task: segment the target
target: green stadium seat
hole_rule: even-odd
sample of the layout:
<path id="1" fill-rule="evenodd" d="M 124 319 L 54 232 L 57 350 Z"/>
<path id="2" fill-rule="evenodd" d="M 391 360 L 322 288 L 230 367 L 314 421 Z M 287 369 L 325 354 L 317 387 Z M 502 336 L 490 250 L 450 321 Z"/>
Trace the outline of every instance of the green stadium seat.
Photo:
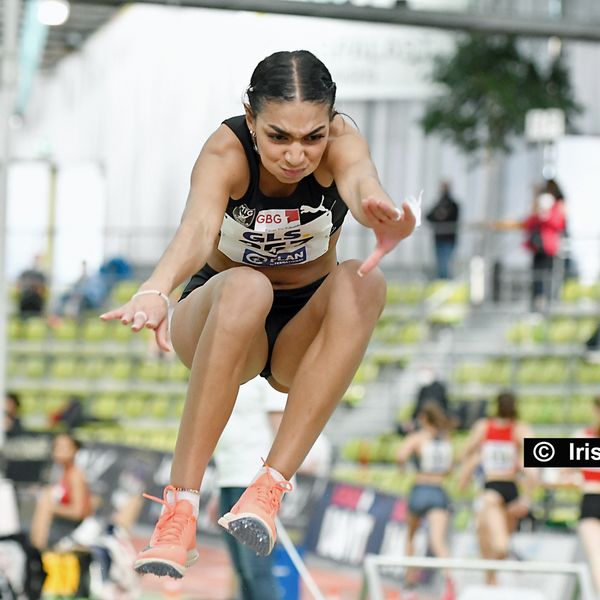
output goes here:
<path id="1" fill-rule="evenodd" d="M 574 279 L 568 279 L 562 287 L 560 295 L 563 302 L 569 303 L 573 303 L 578 301 L 582 296 L 582 287 L 578 280 Z"/>
<path id="2" fill-rule="evenodd" d="M 165 373 L 165 378 L 170 381 L 182 381 L 187 382 L 189 377 L 190 373 L 189 369 L 178 359 L 173 360 L 167 361 L 166 360 L 164 369 Z"/>
<path id="3" fill-rule="evenodd" d="M 131 393 L 125 394 L 122 403 L 122 413 L 124 417 L 134 419 L 147 414 L 148 406 L 148 395 L 146 394 L 133 392 Z"/>
<path id="4" fill-rule="evenodd" d="M 381 349 L 369 354 L 369 358 L 376 364 L 381 367 L 403 368 L 406 364 L 408 360 L 408 356 L 402 356 L 393 350 L 389 350 Z"/>
<path id="5" fill-rule="evenodd" d="M 386 295 L 386 305 L 415 305 L 423 301 L 424 297 L 424 286 L 419 283 L 410 283 L 390 282 L 388 285 Z"/>
<path id="6" fill-rule="evenodd" d="M 50 375 L 55 378 L 60 379 L 74 379 L 81 375 L 80 362 L 77 358 L 70 356 L 65 357 L 57 357 L 52 361 L 50 369 Z"/>
<path id="7" fill-rule="evenodd" d="M 40 341 L 45 340 L 48 334 L 48 327 L 45 319 L 41 317 L 31 317 L 23 321 L 22 326 L 23 337 L 28 340 L 35 341 Z"/>
<path id="8" fill-rule="evenodd" d="M 140 282 L 136 281 L 126 280 L 127 281 L 122 281 L 116 284 L 111 294 L 111 297 L 115 304 L 119 306 L 128 302 L 131 298 L 139 289 Z"/>
<path id="9" fill-rule="evenodd" d="M 351 384 L 342 399 L 342 403 L 343 403 L 349 406 L 356 406 L 360 404 L 364 398 L 366 393 L 366 389 L 364 385 L 356 384 Z"/>
<path id="10" fill-rule="evenodd" d="M 105 376 L 107 372 L 107 360 L 101 357 L 95 356 L 91 356 L 82 360 L 80 369 L 81 371 L 81 376 L 87 379 L 96 380 Z"/>
<path id="11" fill-rule="evenodd" d="M 151 398 L 147 404 L 147 415 L 156 419 L 161 420 L 168 416 L 172 407 L 171 397 L 164 395 L 158 395 Z"/>
<path id="12" fill-rule="evenodd" d="M 502 386 L 508 386 L 511 382 L 511 363 L 507 360 L 500 359 L 498 360 L 488 360 L 482 365 L 479 371 L 479 382 L 486 384 Z"/>
<path id="13" fill-rule="evenodd" d="M 79 326 L 78 322 L 72 319 L 65 319 L 60 321 L 57 325 L 53 326 L 52 329 L 53 337 L 58 340 L 71 341 L 77 339 L 79 332 Z"/>
<path id="14" fill-rule="evenodd" d="M 106 392 L 93 399 L 90 413 L 98 419 L 117 420 L 122 414 L 122 402 L 121 395 L 117 393 L 112 393 Z"/>
<path id="15" fill-rule="evenodd" d="M 592 335 L 595 331 L 599 324 L 597 319 L 591 318 L 583 318 L 578 320 L 578 327 L 576 339 L 578 343 L 582 344 L 589 340 Z"/>
<path id="16" fill-rule="evenodd" d="M 577 383 L 586 385 L 600 384 L 600 368 L 598 364 L 592 363 L 585 361 L 580 361 L 575 368 L 575 376 Z"/>
<path id="17" fill-rule="evenodd" d="M 9 378 L 17 376 L 22 373 L 23 359 L 17 355 L 9 354 L 7 357 L 6 370 L 6 374 Z"/>
<path id="18" fill-rule="evenodd" d="M 134 363 L 128 356 L 116 356 L 114 359 L 108 369 L 109 375 L 115 379 L 123 380 L 127 380 L 132 378 L 135 371 L 134 368 Z"/>
<path id="19" fill-rule="evenodd" d="M 107 325 L 107 323 L 97 318 L 90 318 L 85 320 L 82 326 L 82 339 L 88 342 L 102 341 L 108 338 L 110 334 L 110 329 Z"/>
<path id="20" fill-rule="evenodd" d="M 517 376 L 518 383 L 525 385 L 540 384 L 545 385 L 566 383 L 569 378 L 568 366 L 566 360 L 561 358 L 544 358 L 542 359 L 524 359 L 518 369 Z"/>
<path id="21" fill-rule="evenodd" d="M 548 342 L 555 344 L 565 344 L 577 342 L 578 326 L 576 319 L 561 318 L 563 319 L 556 319 L 550 322 L 548 326 L 547 335 Z"/>
<path id="22" fill-rule="evenodd" d="M 464 321 L 467 313 L 467 307 L 454 304 L 448 304 L 440 307 L 430 313 L 427 317 L 428 322 L 436 325 L 455 326 Z"/>
<path id="23" fill-rule="evenodd" d="M 139 379 L 153 381 L 162 381 L 166 379 L 168 368 L 167 370 L 168 365 L 165 365 L 165 362 L 160 360 L 146 360 L 141 362 L 138 368 L 137 375 Z"/>
<path id="24" fill-rule="evenodd" d="M 482 378 L 482 373 L 485 367 L 483 363 L 466 362 L 461 364 L 456 368 L 454 376 L 456 383 L 463 384 L 480 383 Z"/>
<path id="25" fill-rule="evenodd" d="M 23 333 L 22 329 L 23 329 L 21 320 L 17 318 L 10 318 L 8 321 L 7 328 L 8 338 L 11 340 L 15 340 L 23 338 Z"/>
<path id="26" fill-rule="evenodd" d="M 519 321 L 508 328 L 506 335 L 506 339 L 513 344 L 525 344 L 533 341 L 533 328 L 531 323 L 524 321 Z"/>
<path id="27" fill-rule="evenodd" d="M 183 396 L 179 397 L 179 396 L 175 398 L 173 406 L 173 413 L 174 417 L 179 418 L 180 418 L 183 412 L 183 410 L 185 402 L 185 397 Z"/>
<path id="28" fill-rule="evenodd" d="M 24 357 L 23 362 L 23 369 L 22 374 L 26 376 L 34 379 L 43 377 L 46 373 L 46 362 L 44 358 L 40 356 L 33 355 L 28 357 Z"/>
<path id="29" fill-rule="evenodd" d="M 21 410 L 22 417 L 26 420 L 30 417 L 43 413 L 42 407 L 39 398 L 39 393 L 37 392 L 27 391 L 29 392 L 20 392 Z"/>
<path id="30" fill-rule="evenodd" d="M 371 382 L 376 380 L 378 376 L 379 372 L 379 368 L 377 364 L 373 362 L 365 360 L 360 365 L 357 370 L 353 379 L 353 383 L 358 384 L 363 384 Z"/>

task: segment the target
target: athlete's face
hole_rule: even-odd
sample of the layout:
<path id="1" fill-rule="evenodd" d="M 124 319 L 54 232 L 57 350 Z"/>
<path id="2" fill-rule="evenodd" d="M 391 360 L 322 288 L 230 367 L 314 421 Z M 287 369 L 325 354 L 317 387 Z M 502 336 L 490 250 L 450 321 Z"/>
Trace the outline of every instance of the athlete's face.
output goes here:
<path id="1" fill-rule="evenodd" d="M 73 440 L 68 435 L 60 434 L 55 438 L 53 446 L 53 458 L 56 463 L 62 465 L 66 465 L 72 463 L 74 460 L 77 452 L 77 448 Z"/>
<path id="2" fill-rule="evenodd" d="M 295 183 L 316 170 L 320 163 L 326 148 L 329 134 L 330 118 L 329 108 L 326 104 L 303 101 L 292 101 L 276 102 L 272 101 L 265 104 L 256 118 L 249 120 L 249 126 L 256 134 L 256 141 L 262 165 L 278 180 L 283 183 Z"/>

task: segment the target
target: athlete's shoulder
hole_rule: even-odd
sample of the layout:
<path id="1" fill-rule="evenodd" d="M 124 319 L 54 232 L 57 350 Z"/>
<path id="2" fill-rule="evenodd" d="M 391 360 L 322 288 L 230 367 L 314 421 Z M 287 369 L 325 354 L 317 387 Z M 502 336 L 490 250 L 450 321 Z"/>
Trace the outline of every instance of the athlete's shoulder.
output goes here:
<path id="1" fill-rule="evenodd" d="M 209 137 L 204 145 L 203 150 L 208 153 L 229 159 L 243 159 L 245 162 L 245 153 L 241 142 L 232 129 L 223 122 Z"/>
<path id="2" fill-rule="evenodd" d="M 208 138 L 204 144 L 192 171 L 192 186 L 201 185 L 206 187 L 207 183 L 214 182 L 226 193 L 231 197 L 236 197 L 246 189 L 248 182 L 248 163 L 241 143 L 232 130 L 222 123 Z"/>
<path id="3" fill-rule="evenodd" d="M 333 118 L 330 125 L 329 140 L 328 146 L 337 150 L 341 150 L 358 146 L 361 147 L 366 147 L 366 140 L 351 121 L 338 113 Z"/>
<path id="4" fill-rule="evenodd" d="M 203 162 L 203 160 L 215 161 L 217 166 L 222 166 L 225 171 L 232 172 L 243 172 L 247 167 L 247 161 L 243 146 L 233 131 L 222 123 L 207 139 L 200 153 L 198 162 Z"/>

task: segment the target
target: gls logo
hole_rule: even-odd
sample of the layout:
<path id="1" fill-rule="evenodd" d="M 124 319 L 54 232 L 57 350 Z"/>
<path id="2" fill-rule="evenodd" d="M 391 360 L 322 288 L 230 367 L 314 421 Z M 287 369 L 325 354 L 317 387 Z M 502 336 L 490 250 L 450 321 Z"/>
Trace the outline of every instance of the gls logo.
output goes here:
<path id="1" fill-rule="evenodd" d="M 256 218 L 255 227 L 255 231 L 272 231 L 280 229 L 286 229 L 300 225 L 300 214 L 298 209 L 273 209 L 269 210 L 264 210 L 259 212 Z"/>
<path id="2" fill-rule="evenodd" d="M 245 250 L 243 257 L 243 262 L 254 266 L 263 267 L 295 264 L 305 262 L 307 256 L 305 246 L 289 252 L 279 252 L 278 254 L 271 256 L 266 256 L 250 249 Z"/>

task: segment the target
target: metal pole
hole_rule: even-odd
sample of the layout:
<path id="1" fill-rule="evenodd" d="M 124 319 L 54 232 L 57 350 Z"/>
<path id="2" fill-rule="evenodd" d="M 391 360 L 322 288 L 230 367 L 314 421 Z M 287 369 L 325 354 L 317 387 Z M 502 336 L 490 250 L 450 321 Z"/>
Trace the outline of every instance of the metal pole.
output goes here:
<path id="1" fill-rule="evenodd" d="M 527 16 L 521 14 L 519 18 L 490 14 L 476 14 L 462 11 L 448 12 L 421 10 L 414 10 L 401 6 L 393 8 L 381 8 L 373 6 L 361 6 L 345 3 L 295 1 L 289 0 L 178 0 L 174 2 L 163 0 L 138 0 L 142 3 L 162 4 L 192 7 L 306 16 L 419 27 L 437 28 L 491 34 L 502 33 L 532 37 L 544 37 L 556 36 L 566 39 L 575 39 L 593 41 L 600 41 L 600 28 L 591 20 L 565 20 L 532 14 Z M 118 7 L 128 4 L 127 0 L 76 0 L 78 5 L 98 5 Z"/>
<path id="2" fill-rule="evenodd" d="M 17 75 L 18 27 L 20 0 L 3 0 L 3 40 L 0 89 L 0 241 L 0 415 L 4 415 L 6 378 L 7 312 L 7 304 L 8 290 L 6 272 L 7 206 L 8 198 L 8 168 L 11 155 L 11 131 L 10 122 L 16 91 Z M 0 448 L 4 442 L 4 427 L 0 427 Z"/>
<path id="3" fill-rule="evenodd" d="M 315 600 L 326 600 L 317 585 L 297 551 L 286 530 L 279 518 L 276 518 L 277 531 L 279 540 L 288 554 L 292 562 L 307 588 Z"/>

